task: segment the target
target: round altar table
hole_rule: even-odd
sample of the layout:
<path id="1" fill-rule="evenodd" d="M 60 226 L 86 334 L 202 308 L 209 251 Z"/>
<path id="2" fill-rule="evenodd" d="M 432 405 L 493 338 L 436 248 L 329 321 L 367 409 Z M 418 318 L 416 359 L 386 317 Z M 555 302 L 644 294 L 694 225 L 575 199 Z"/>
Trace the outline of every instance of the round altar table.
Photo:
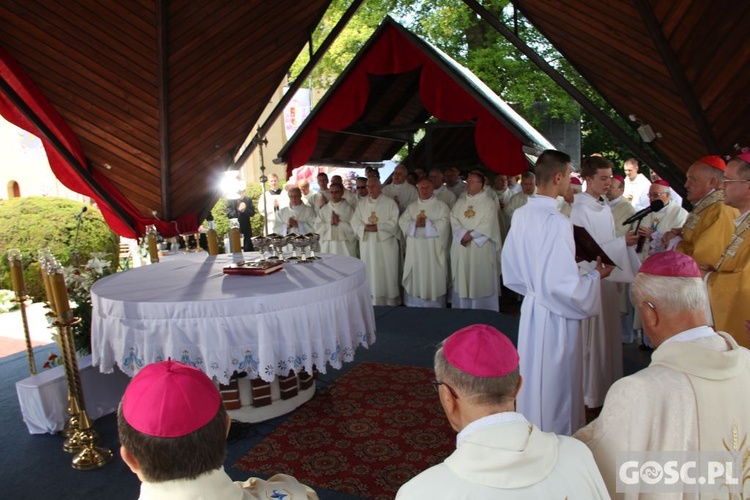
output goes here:
<path id="1" fill-rule="evenodd" d="M 262 276 L 225 275 L 222 269 L 238 259 L 230 255 L 209 256 L 204 252 L 171 257 L 160 263 L 126 271 L 100 279 L 92 288 L 92 362 L 104 373 L 111 373 L 115 365 L 131 377 L 147 364 L 171 358 L 197 367 L 222 384 L 228 384 L 234 372 L 248 373 L 247 381 L 258 378 L 271 383 L 291 372 L 313 374 L 313 367 L 325 374 L 328 366 L 336 369 L 353 360 L 357 346 L 368 347 L 375 342 L 375 319 L 363 263 L 358 259 L 334 255 L 323 255 L 321 260 L 304 264 L 284 263 L 282 271 Z M 271 407 L 243 408 L 231 417 L 247 421 L 259 421 L 291 411 L 314 395 L 313 387 L 303 391 L 293 400 L 280 400 L 276 397 Z M 247 259 L 259 258 L 257 253 L 245 253 Z"/>

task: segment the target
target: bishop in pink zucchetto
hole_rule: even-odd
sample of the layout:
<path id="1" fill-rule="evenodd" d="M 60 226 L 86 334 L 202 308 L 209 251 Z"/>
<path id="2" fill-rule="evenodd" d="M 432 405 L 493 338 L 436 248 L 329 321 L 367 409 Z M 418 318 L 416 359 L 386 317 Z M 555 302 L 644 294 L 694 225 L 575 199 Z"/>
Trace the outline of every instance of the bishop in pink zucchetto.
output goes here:
<path id="1" fill-rule="evenodd" d="M 479 324 L 469 326 L 457 331 L 445 340 L 443 349 L 447 362 L 462 371 L 476 377 L 504 377 L 518 369 L 519 363 L 518 353 L 512 342 L 500 331 L 490 325 Z"/>
<path id="2" fill-rule="evenodd" d="M 701 278 L 701 272 L 698 265 L 695 260 L 691 257 L 676 251 L 666 251 L 657 253 L 649 257 L 644 261 L 639 270 L 639 274 L 647 274 L 657 276 L 679 278 Z"/>
<path id="3" fill-rule="evenodd" d="M 484 324 L 475 324 L 458 330 L 441 343 L 435 355 L 434 370 L 436 379 L 433 383 L 447 420 L 457 434 L 455 451 L 442 463 L 425 470 L 402 486 L 396 496 L 396 500 L 422 500 L 440 498 L 460 498 L 502 499 L 570 497 L 597 499 L 609 498 L 604 483 L 591 454 L 583 444 L 573 438 L 543 431 L 515 410 L 515 400 L 522 382 L 519 372 L 519 355 L 512 341 L 495 327 Z"/>

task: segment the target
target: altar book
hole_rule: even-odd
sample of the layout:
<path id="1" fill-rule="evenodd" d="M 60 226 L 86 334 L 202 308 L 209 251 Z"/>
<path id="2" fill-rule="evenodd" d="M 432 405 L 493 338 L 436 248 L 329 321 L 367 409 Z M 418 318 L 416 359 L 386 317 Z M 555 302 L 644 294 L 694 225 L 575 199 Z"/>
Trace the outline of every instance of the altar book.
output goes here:
<path id="1" fill-rule="evenodd" d="M 277 262 L 251 262 L 243 261 L 224 267 L 223 270 L 224 274 L 233 275 L 244 275 L 259 276 L 271 274 L 280 270 L 283 268 L 282 264 Z"/>

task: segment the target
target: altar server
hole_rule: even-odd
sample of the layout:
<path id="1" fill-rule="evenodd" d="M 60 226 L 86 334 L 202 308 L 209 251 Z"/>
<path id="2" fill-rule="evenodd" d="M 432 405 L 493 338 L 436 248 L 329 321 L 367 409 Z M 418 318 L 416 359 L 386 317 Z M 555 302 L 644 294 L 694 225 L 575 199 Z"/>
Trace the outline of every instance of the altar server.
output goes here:
<path id="1" fill-rule="evenodd" d="M 441 405 L 450 424 L 457 433 L 456 450 L 443 462 L 421 473 L 401 487 L 396 496 L 397 500 L 472 499 L 523 499 L 570 498 L 603 499 L 610 498 L 589 450 L 575 439 L 542 431 L 514 409 L 514 400 L 522 383 L 519 373 L 519 357 L 511 341 L 497 329 L 488 325 L 472 325 L 454 333 L 439 346 L 435 356 L 435 385 Z"/>
<path id="2" fill-rule="evenodd" d="M 281 209 L 288 206 L 289 200 L 287 194 L 279 186 L 279 179 L 277 175 L 272 173 L 268 177 L 268 189 L 262 193 L 258 200 L 258 211 L 264 218 L 265 222 L 266 234 L 273 233 L 275 227 L 278 214 Z"/>
<path id="3" fill-rule="evenodd" d="M 539 182 L 538 195 L 516 211 L 502 254 L 504 286 L 524 296 L 521 311 L 518 342 L 523 382 L 518 399 L 518 410 L 536 426 L 545 431 L 569 435 L 585 424 L 583 386 L 583 348 L 580 332 L 580 320 L 600 313 L 600 279 L 609 275 L 613 268 L 599 263 L 591 270 L 580 276 L 575 259 L 575 246 L 571 222 L 557 210 L 556 197 L 567 190 L 571 168 L 569 154 L 549 149 L 539 156 L 535 168 Z"/>

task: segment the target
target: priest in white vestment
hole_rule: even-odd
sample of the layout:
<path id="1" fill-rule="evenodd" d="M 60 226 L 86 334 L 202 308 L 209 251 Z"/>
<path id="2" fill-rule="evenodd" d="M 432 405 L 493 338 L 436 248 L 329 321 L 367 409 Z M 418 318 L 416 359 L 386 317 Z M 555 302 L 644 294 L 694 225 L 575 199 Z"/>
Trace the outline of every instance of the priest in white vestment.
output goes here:
<path id="1" fill-rule="evenodd" d="M 406 181 L 408 172 L 404 165 L 398 165 L 394 170 L 392 176 L 392 182 L 383 187 L 383 194 L 393 199 L 397 204 L 399 208 L 399 214 L 403 213 L 410 204 L 417 200 L 418 196 L 416 188 L 411 184 Z"/>
<path id="2" fill-rule="evenodd" d="M 639 173 L 639 165 L 637 159 L 633 158 L 630 158 L 624 162 L 623 168 L 626 175 L 624 179 L 624 197 L 638 210 L 637 206 L 641 197 L 644 192 L 647 192 L 651 182 L 643 174 Z"/>
<path id="3" fill-rule="evenodd" d="M 579 442 L 572 438 L 542 431 L 514 410 L 514 399 L 522 383 L 519 373 L 519 356 L 509 339 L 493 326 L 477 324 L 458 330 L 440 345 L 435 356 L 435 388 L 447 419 L 457 434 L 456 449 L 445 461 L 422 472 L 401 487 L 396 496 L 397 500 L 473 499 L 482 500 L 503 499 L 528 500 L 557 498 L 606 499 L 608 494 L 590 452 Z"/>
<path id="4" fill-rule="evenodd" d="M 457 199 L 466 192 L 467 186 L 465 182 L 461 178 L 459 169 L 456 167 L 447 167 L 444 172 L 445 182 L 445 187 L 455 195 Z"/>
<path id="5" fill-rule="evenodd" d="M 446 306 L 448 257 L 448 247 L 451 238 L 450 221 L 450 210 L 447 205 L 433 195 L 433 183 L 425 177 L 417 183 L 419 199 L 410 205 L 399 219 L 399 226 L 405 237 L 406 247 L 402 282 L 404 289 L 404 302 L 407 307 L 429 307 L 438 308 Z"/>
<path id="6" fill-rule="evenodd" d="M 495 202 L 483 190 L 484 176 L 473 172 L 467 175 L 467 195 L 459 198 L 450 213 L 451 228 L 453 236 L 450 253 L 452 280 L 452 308 L 486 309 L 499 311 L 498 282 L 500 253 L 502 246 Z"/>
<path id="7" fill-rule="evenodd" d="M 274 232 L 277 217 L 280 210 L 289 205 L 289 200 L 287 194 L 283 189 L 279 188 L 279 179 L 277 175 L 272 173 L 268 177 L 268 189 L 261 194 L 258 199 L 258 212 L 264 217 L 265 223 L 266 235 Z"/>
<path id="8" fill-rule="evenodd" d="M 313 208 L 303 203 L 302 198 L 301 190 L 295 187 L 289 190 L 289 206 L 282 208 L 278 213 L 274 230 L 275 233 L 282 235 L 293 234 L 306 234 L 314 231 L 315 218 L 316 218 Z"/>
<path id="9" fill-rule="evenodd" d="M 649 206 L 650 202 L 648 195 L 648 190 L 642 192 L 641 196 L 635 206 L 636 211 L 640 210 Z M 683 205 L 683 199 L 674 189 L 670 187 L 670 195 L 671 201 L 675 203 L 682 208 Z M 651 182 L 654 183 L 662 179 L 654 170 L 650 170 L 650 174 Z"/>
<path id="10" fill-rule="evenodd" d="M 582 175 L 586 183 L 586 191 L 576 196 L 571 215 L 571 222 L 586 229 L 595 240 L 618 267 L 601 285 L 602 313 L 596 316 L 583 321 L 582 328 L 584 343 L 584 399 L 587 407 L 596 408 L 602 405 L 607 391 L 613 382 L 622 377 L 623 371 L 622 340 L 622 328 L 620 310 L 618 283 L 631 283 L 640 264 L 635 248 L 638 237 L 633 232 L 618 238 L 615 231 L 613 216 L 603 197 L 609 189 L 612 176 L 612 162 L 602 157 L 594 156 L 583 159 L 581 167 Z M 591 269 L 591 264 L 580 263 L 582 270 L 587 271 Z"/>
<path id="11" fill-rule="evenodd" d="M 312 207 L 312 198 L 315 193 L 310 189 L 310 185 L 308 180 L 303 178 L 298 181 L 296 185 L 300 190 L 302 195 L 302 199 L 303 203 L 307 205 Z"/>
<path id="12" fill-rule="evenodd" d="M 427 177 L 431 182 L 433 186 L 433 195 L 438 199 L 448 205 L 449 209 L 453 207 L 458 197 L 444 185 L 444 173 L 438 168 L 431 168 Z"/>
<path id="13" fill-rule="evenodd" d="M 614 268 L 600 264 L 581 276 L 575 258 L 575 246 L 571 221 L 557 211 L 555 197 L 567 189 L 571 167 L 569 155 L 562 152 L 550 150 L 542 153 L 535 164 L 539 183 L 539 194 L 516 212 L 502 253 L 503 279 L 505 286 L 524 296 L 520 318 L 518 348 L 521 358 L 521 374 L 524 380 L 518 398 L 518 410 L 536 426 L 545 431 L 570 435 L 585 423 L 583 384 L 583 347 L 580 329 L 580 320 L 600 313 L 600 279 L 610 274 Z"/>
<path id="14" fill-rule="evenodd" d="M 316 213 L 329 201 L 330 197 L 328 187 L 329 181 L 327 173 L 320 172 L 317 176 L 318 191 L 310 197 L 310 204 Z"/>
<path id="15" fill-rule="evenodd" d="M 501 234 L 501 240 L 504 242 L 510 227 L 510 218 L 504 210 L 510 201 L 514 193 L 508 188 L 508 176 L 501 174 L 497 174 L 493 181 L 493 187 L 498 199 L 498 217 Z"/>
<path id="16" fill-rule="evenodd" d="M 708 298 L 699 267 L 691 257 L 671 250 L 653 255 L 645 260 L 632 286 L 633 300 L 638 304 L 644 329 L 656 347 L 648 367 L 615 383 L 608 393 L 600 417 L 574 435 L 590 448 L 613 498 L 682 498 L 679 482 L 669 496 L 616 492 L 616 475 L 619 453 L 630 451 L 687 451 L 720 452 L 730 450 L 740 457 L 750 455 L 750 446 L 746 440 L 750 433 L 750 351 L 738 345 L 729 334 L 715 331 L 707 325 L 705 312 Z M 705 498 L 750 498 L 750 481 L 740 481 L 739 488 L 731 486 Z M 740 477 L 748 471 L 737 463 L 736 477 Z"/>
<path id="17" fill-rule="evenodd" d="M 342 185 L 343 189 L 342 200 L 346 202 L 350 205 L 352 209 L 356 208 L 357 201 L 356 198 L 356 194 L 345 186 L 344 182 L 341 175 L 335 175 L 331 177 L 331 185 L 336 184 Z M 329 191 L 330 193 L 330 186 Z"/>
<path id="18" fill-rule="evenodd" d="M 527 203 L 529 198 L 533 196 L 536 192 L 536 182 L 535 173 L 528 171 L 522 174 L 522 179 L 520 183 L 521 191 L 513 195 L 505 207 L 505 212 L 512 225 L 512 216 L 515 211 L 516 210 Z"/>
<path id="19" fill-rule="evenodd" d="M 317 216 L 317 231 L 320 236 L 320 249 L 322 253 L 327 253 L 358 258 L 357 243 L 357 237 L 351 225 L 354 210 L 343 198 L 344 189 L 342 184 L 332 183 L 329 189 L 330 201 L 319 209 Z"/>
<path id="20" fill-rule="evenodd" d="M 375 177 L 370 177 L 367 181 L 368 198 L 360 200 L 351 222 L 352 227 L 359 240 L 360 257 L 366 266 L 366 275 L 374 305 L 401 305 L 400 276 L 401 252 L 399 246 L 400 230 L 398 226 L 399 210 L 394 200 L 382 194 L 381 182 Z"/>

